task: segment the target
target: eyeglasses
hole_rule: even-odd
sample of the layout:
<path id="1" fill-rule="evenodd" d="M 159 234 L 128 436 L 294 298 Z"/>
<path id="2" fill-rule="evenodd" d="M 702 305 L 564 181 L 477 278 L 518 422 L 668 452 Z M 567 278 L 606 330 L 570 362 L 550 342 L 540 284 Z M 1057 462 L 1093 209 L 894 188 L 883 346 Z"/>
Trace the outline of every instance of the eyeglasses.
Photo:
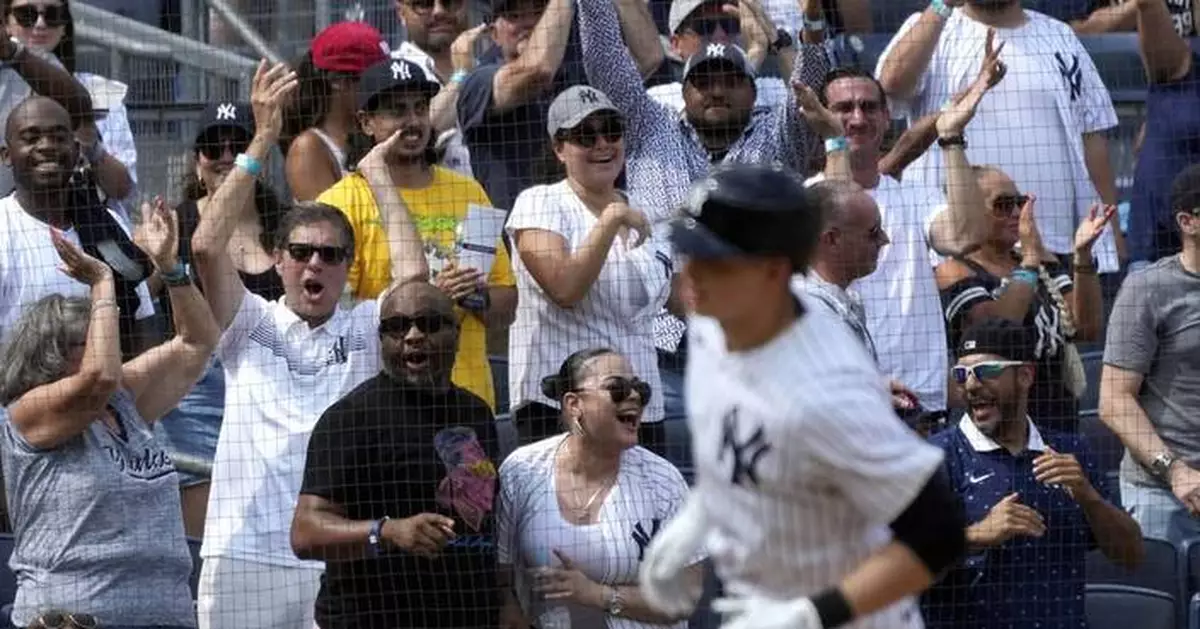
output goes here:
<path id="1" fill-rule="evenodd" d="M 576 393 L 590 391 L 607 391 L 613 403 L 618 404 L 628 399 L 635 391 L 638 395 L 640 404 L 643 408 L 648 404 L 652 394 L 652 389 L 648 383 L 636 378 L 613 377 L 605 380 L 598 389 L 590 389 L 582 388 L 572 390 Z"/>
<path id="2" fill-rule="evenodd" d="M 66 25 L 70 17 L 66 7 L 62 5 L 48 5 L 40 7 L 32 4 L 11 7 L 10 12 L 14 19 L 21 27 L 30 28 L 35 27 L 39 17 L 44 18 L 45 25 L 49 28 L 55 28 Z"/>
<path id="3" fill-rule="evenodd" d="M 608 143 L 614 143 L 622 139 L 625 131 L 623 121 L 617 116 L 608 116 L 596 121 L 586 121 L 569 130 L 562 132 L 561 139 L 572 144 L 585 148 L 594 148 L 601 137 Z"/>
<path id="4" fill-rule="evenodd" d="M 727 35 L 732 37 L 740 34 L 740 23 L 737 18 L 722 16 L 704 16 L 690 19 L 682 25 L 681 31 L 689 31 L 693 32 L 701 37 L 711 37 L 716 31 L 718 27 Z"/>
<path id="5" fill-rule="evenodd" d="M 250 142 L 239 139 L 230 139 L 204 139 L 197 143 L 196 150 L 207 159 L 213 161 L 221 159 L 224 155 L 225 151 L 229 151 L 232 155 L 237 155 L 245 152 L 248 148 Z"/>
<path id="6" fill-rule="evenodd" d="M 1028 202 L 1029 198 L 1027 195 L 1015 194 L 998 195 L 992 202 L 991 207 L 993 214 L 1000 216 L 1011 216 L 1019 213 L 1022 207 Z"/>
<path id="7" fill-rule="evenodd" d="M 51 629 L 96 629 L 99 625 L 97 619 L 89 614 L 67 614 L 59 612 L 47 612 L 38 617 L 30 628 Z"/>
<path id="8" fill-rule="evenodd" d="M 290 243 L 286 246 L 286 250 L 292 259 L 298 262 L 307 262 L 311 260 L 313 255 L 317 254 L 322 263 L 334 265 L 340 264 L 347 259 L 348 253 L 345 247 L 317 245 L 302 243 Z"/>
<path id="9" fill-rule="evenodd" d="M 972 375 L 980 382 L 998 377 L 1008 368 L 1025 364 L 1020 361 L 999 360 L 981 362 L 974 365 L 956 365 L 952 367 L 951 374 L 954 381 L 959 384 L 965 384 Z"/>
<path id="10" fill-rule="evenodd" d="M 407 334 L 414 326 L 423 334 L 436 334 L 444 327 L 454 326 L 455 322 L 444 315 L 433 313 L 427 313 L 414 316 L 400 315 L 391 316 L 381 321 L 379 327 L 379 334 L 395 337 L 401 337 Z"/>
<path id="11" fill-rule="evenodd" d="M 445 11 L 450 12 L 457 12 L 463 5 L 463 0 L 407 0 L 406 3 L 412 10 L 420 13 L 424 13 L 432 11 L 436 4 L 440 4 Z"/>
<path id="12" fill-rule="evenodd" d="M 828 107 L 831 112 L 836 114 L 845 115 L 851 114 L 856 109 L 860 109 L 864 115 L 874 115 L 883 109 L 883 103 L 877 100 L 849 100 L 843 101 L 831 102 Z"/>

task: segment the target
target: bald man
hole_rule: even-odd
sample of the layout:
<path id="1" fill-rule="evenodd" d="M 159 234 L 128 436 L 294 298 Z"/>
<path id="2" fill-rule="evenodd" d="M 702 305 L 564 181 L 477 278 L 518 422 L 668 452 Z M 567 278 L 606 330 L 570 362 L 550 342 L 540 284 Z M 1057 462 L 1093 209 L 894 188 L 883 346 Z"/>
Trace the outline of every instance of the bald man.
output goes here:
<path id="1" fill-rule="evenodd" d="M 325 574 L 316 605 L 316 621 L 322 629 L 383 629 L 418 626 L 430 629 L 495 626 L 499 621 L 499 591 L 496 579 L 492 508 L 497 486 L 496 467 L 498 448 L 492 412 L 482 399 L 453 384 L 450 377 L 458 340 L 458 319 L 447 296 L 428 282 L 411 282 L 386 292 L 380 307 L 381 371 L 329 408 L 319 420 L 310 439 L 303 483 L 290 534 L 297 557 L 325 561 Z"/>

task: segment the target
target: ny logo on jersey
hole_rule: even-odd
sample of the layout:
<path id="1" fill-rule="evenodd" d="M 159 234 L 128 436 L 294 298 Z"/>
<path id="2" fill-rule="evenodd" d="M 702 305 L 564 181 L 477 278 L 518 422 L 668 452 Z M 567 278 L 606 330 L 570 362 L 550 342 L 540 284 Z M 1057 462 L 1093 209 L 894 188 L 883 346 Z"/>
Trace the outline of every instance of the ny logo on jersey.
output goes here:
<path id="1" fill-rule="evenodd" d="M 1080 67 L 1080 62 L 1077 54 L 1071 55 L 1071 64 L 1067 63 L 1065 55 L 1056 51 L 1055 56 L 1059 71 L 1067 85 L 1071 101 L 1076 101 L 1082 93 L 1082 71 Z"/>
<path id="2" fill-rule="evenodd" d="M 391 64 L 390 68 L 393 80 L 410 80 L 412 77 L 411 71 L 407 63 L 402 63 L 399 61 L 395 61 Z"/>
<path id="3" fill-rule="evenodd" d="M 718 458 L 718 462 L 723 462 L 727 453 L 732 455 L 733 461 L 731 482 L 736 485 L 752 485 L 757 486 L 759 482 L 758 467 L 760 460 L 773 448 L 765 439 L 765 429 L 760 425 L 745 441 L 739 441 L 737 435 L 739 409 L 735 406 L 723 417 L 722 445 Z"/>
<path id="4" fill-rule="evenodd" d="M 725 56 L 725 44 L 715 44 L 709 44 L 706 49 L 706 56 L 711 57 L 721 57 Z"/>
<path id="5" fill-rule="evenodd" d="M 582 89 L 579 93 L 579 97 L 580 101 L 590 104 L 596 104 L 599 102 L 599 98 L 595 91 L 590 89 Z"/>
<path id="6" fill-rule="evenodd" d="M 232 103 L 224 103 L 217 106 L 216 117 L 217 120 L 236 120 L 237 115 L 236 110 L 236 106 Z"/>
<path id="7" fill-rule="evenodd" d="M 346 336 L 339 336 L 337 340 L 330 349 L 326 362 L 327 365 L 340 364 L 345 364 L 348 360 L 348 353 L 347 348 L 348 344 Z"/>
<path id="8" fill-rule="evenodd" d="M 640 563 L 644 558 L 645 551 L 651 540 L 659 531 L 661 524 L 661 519 L 656 518 L 651 520 L 651 529 L 648 534 L 640 521 L 633 526 L 632 537 L 634 541 L 638 546 L 639 553 L 638 560 Z"/>

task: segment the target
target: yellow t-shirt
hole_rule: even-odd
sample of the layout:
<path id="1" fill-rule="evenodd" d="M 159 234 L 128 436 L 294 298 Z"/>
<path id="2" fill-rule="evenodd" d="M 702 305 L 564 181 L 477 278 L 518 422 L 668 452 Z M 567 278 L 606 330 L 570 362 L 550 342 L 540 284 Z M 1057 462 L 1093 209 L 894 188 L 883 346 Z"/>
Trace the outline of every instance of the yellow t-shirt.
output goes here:
<path id="1" fill-rule="evenodd" d="M 435 166 L 431 185 L 423 189 L 398 189 L 423 240 L 430 271 L 435 276 L 453 256 L 457 227 L 466 216 L 469 203 L 490 207 L 491 203 L 485 191 L 476 181 L 444 168 Z M 391 279 L 390 251 L 374 197 L 365 178 L 353 172 L 324 192 L 317 200 L 342 210 L 352 225 L 355 239 L 355 258 L 349 270 L 348 285 L 356 299 L 375 299 L 389 286 Z M 485 324 L 476 316 L 468 315 L 463 319 L 452 379 L 455 384 L 479 396 L 495 411 L 495 399 L 492 375 L 487 357 Z M 515 287 L 508 252 L 501 241 L 488 280 L 490 286 Z"/>

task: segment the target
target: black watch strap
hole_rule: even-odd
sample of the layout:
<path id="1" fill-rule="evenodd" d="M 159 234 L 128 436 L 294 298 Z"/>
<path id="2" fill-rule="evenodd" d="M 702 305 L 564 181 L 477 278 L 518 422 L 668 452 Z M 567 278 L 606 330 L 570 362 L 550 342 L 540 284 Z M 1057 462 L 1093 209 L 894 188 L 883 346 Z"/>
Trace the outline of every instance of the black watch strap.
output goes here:
<path id="1" fill-rule="evenodd" d="M 937 141 L 938 146 L 942 148 L 957 146 L 959 146 L 965 149 L 968 146 L 964 136 L 960 135 L 955 136 L 943 137 L 939 137 Z"/>
<path id="2" fill-rule="evenodd" d="M 771 45 L 772 50 L 776 51 L 792 47 L 794 44 L 794 39 L 788 31 L 782 27 L 776 30 L 776 37 L 774 41 Z"/>
<path id="3" fill-rule="evenodd" d="M 385 523 L 390 519 L 387 515 L 371 524 L 368 535 L 368 555 L 371 557 L 379 557 L 383 552 L 382 529 Z"/>

